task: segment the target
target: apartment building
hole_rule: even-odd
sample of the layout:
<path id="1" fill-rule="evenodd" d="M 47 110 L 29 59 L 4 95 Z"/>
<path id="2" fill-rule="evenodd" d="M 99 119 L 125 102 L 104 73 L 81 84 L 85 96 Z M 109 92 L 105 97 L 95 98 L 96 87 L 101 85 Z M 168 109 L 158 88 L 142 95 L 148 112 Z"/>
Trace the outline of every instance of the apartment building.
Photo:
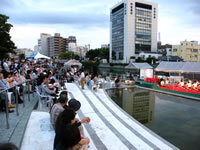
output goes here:
<path id="1" fill-rule="evenodd" d="M 173 45 L 172 48 L 172 56 L 178 56 L 184 60 L 184 61 L 195 62 L 199 62 L 200 60 L 200 44 L 199 46 L 197 41 L 183 41 L 179 43 L 181 44 L 179 45 Z"/>
<path id="2" fill-rule="evenodd" d="M 50 37 L 48 37 L 48 56 L 50 57 L 54 57 L 58 58 L 59 54 L 66 51 L 66 47 L 68 44 L 68 39 L 66 38 L 61 37 L 59 33 L 55 33 L 55 35 Z"/>

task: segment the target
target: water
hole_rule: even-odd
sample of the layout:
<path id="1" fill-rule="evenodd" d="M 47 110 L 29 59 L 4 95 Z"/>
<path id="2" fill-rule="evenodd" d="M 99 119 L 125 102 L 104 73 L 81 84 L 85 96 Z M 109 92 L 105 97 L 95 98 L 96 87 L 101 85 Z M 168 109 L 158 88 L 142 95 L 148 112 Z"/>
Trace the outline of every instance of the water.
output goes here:
<path id="1" fill-rule="evenodd" d="M 173 96 L 166 95 L 152 92 L 146 90 L 135 88 L 126 88 L 124 89 L 112 89 L 107 91 L 109 95 L 115 102 L 117 104 L 137 120 L 156 133 L 165 139 L 179 148 L 185 150 L 200 150 L 200 102 L 190 100 Z"/>

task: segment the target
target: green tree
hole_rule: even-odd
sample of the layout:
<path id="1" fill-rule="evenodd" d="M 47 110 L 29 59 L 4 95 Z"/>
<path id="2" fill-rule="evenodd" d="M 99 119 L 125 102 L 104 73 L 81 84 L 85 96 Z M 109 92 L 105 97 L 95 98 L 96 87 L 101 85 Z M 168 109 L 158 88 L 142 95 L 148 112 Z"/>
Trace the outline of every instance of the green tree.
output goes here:
<path id="1" fill-rule="evenodd" d="M 80 60 L 80 56 L 76 55 L 73 55 L 73 59 Z"/>
<path id="2" fill-rule="evenodd" d="M 97 49 L 92 49 L 86 53 L 86 57 L 90 59 L 88 60 L 98 60 L 98 58 L 103 59 L 107 59 L 108 62 L 109 60 L 109 48 L 99 48 Z"/>
<path id="3" fill-rule="evenodd" d="M 153 62 L 154 65 L 156 61 L 156 58 L 154 57 L 148 57 L 146 60 L 147 63 L 151 64 Z"/>
<path id="4" fill-rule="evenodd" d="M 64 59 L 71 59 L 74 54 L 73 52 L 63 52 L 59 54 L 59 58 Z"/>
<path id="5" fill-rule="evenodd" d="M 137 62 L 146 62 L 140 57 L 139 57 L 134 61 Z"/>
<path id="6" fill-rule="evenodd" d="M 80 58 L 81 57 L 75 54 L 73 53 L 75 52 L 71 52 L 67 51 L 68 52 L 63 52 L 59 54 L 59 58 L 64 59 L 74 59 L 79 60 Z"/>
<path id="7" fill-rule="evenodd" d="M 99 57 L 99 50 L 97 49 L 93 49 L 89 50 L 86 54 L 86 57 L 90 59 L 88 60 L 95 60 L 95 57 Z"/>
<path id="8" fill-rule="evenodd" d="M 25 59 L 25 54 L 21 53 L 23 54 L 19 54 L 19 59 L 22 60 L 20 59 Z"/>
<path id="9" fill-rule="evenodd" d="M 11 39 L 11 37 L 9 33 L 11 28 L 12 26 L 13 28 L 12 24 L 8 23 L 7 24 L 7 20 L 10 18 L 8 16 L 1 14 L 0 15 L 0 59 L 2 59 L 8 56 L 8 53 L 15 53 L 14 49 L 16 49 L 14 42 Z"/>
<path id="10" fill-rule="evenodd" d="M 107 62 L 109 62 L 109 48 L 104 48 L 100 49 L 100 58 L 103 59 L 107 59 Z"/>

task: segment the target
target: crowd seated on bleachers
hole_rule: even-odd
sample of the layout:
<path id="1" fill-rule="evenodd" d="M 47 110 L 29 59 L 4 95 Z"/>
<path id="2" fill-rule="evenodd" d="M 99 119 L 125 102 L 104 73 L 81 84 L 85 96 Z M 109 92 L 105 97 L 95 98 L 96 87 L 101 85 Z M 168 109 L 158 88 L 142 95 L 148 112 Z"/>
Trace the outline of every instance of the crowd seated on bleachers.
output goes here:
<path id="1" fill-rule="evenodd" d="M 52 98 L 52 103 L 50 106 L 50 120 L 56 134 L 54 142 L 54 150 L 75 149 L 87 149 L 90 141 L 89 138 L 85 137 L 83 128 L 81 124 L 90 122 L 90 118 L 86 117 L 80 120 L 76 117 L 76 112 L 81 108 L 81 104 L 78 100 L 74 99 L 68 100 L 69 95 L 67 93 L 71 91 L 66 91 L 65 82 L 71 83 L 72 82 L 79 84 L 82 89 L 85 90 L 86 86 L 91 90 L 97 91 L 99 87 L 100 88 L 108 88 L 119 87 L 121 84 L 121 80 L 122 80 L 120 76 L 112 80 L 108 77 L 97 76 L 93 73 L 89 74 L 84 71 L 83 69 L 80 71 L 76 69 L 67 69 L 63 68 L 55 67 L 56 65 L 51 62 L 47 61 L 43 62 L 35 60 L 29 61 L 25 60 L 25 61 L 16 62 L 13 58 L 13 60 L 9 59 L 10 60 L 4 60 L 1 62 L 2 68 L 0 75 L 0 91 L 8 88 L 17 86 L 19 89 L 16 93 L 17 88 L 10 89 L 9 92 L 12 92 L 14 97 L 18 99 L 19 104 L 23 102 L 22 97 L 25 89 L 32 92 L 36 91 L 41 100 L 41 104 L 46 104 Z M 8 103 L 9 111 L 12 111 L 11 108 L 15 108 L 16 101 L 10 100 Z M 2 92 L 0 95 L 0 100 L 4 105 L 0 106 L 5 110 L 5 96 Z M 36 82 L 30 82 L 28 90 L 24 82 L 36 79 L 35 80 Z"/>

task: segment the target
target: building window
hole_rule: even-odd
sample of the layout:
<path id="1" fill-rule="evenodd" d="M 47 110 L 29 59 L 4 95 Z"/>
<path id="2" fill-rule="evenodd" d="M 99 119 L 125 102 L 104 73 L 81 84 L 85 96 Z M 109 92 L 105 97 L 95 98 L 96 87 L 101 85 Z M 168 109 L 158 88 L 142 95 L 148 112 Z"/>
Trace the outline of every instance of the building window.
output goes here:
<path id="1" fill-rule="evenodd" d="M 193 49 L 193 52 L 196 52 L 194 53 L 198 52 L 198 49 Z"/>
<path id="2" fill-rule="evenodd" d="M 123 52 L 119 52 L 119 60 L 123 60 Z"/>
<path id="3" fill-rule="evenodd" d="M 195 58 L 198 58 L 198 55 L 194 55 Z"/>
<path id="4" fill-rule="evenodd" d="M 177 49 L 173 49 L 173 52 L 177 52 Z"/>

